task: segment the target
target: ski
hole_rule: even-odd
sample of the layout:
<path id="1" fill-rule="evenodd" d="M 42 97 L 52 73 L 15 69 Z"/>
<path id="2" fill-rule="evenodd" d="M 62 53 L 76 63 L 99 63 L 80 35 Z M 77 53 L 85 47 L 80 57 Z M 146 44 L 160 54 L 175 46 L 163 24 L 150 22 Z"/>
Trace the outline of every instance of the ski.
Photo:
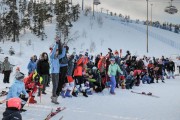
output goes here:
<path id="1" fill-rule="evenodd" d="M 153 95 L 151 92 L 147 93 L 143 92 L 139 92 L 131 91 L 133 93 L 144 95 L 153 97 L 158 98 L 159 98 L 159 96 Z"/>
<path id="2" fill-rule="evenodd" d="M 67 108 L 65 107 L 60 108 L 62 107 L 58 107 L 54 113 L 52 108 L 51 112 L 47 115 L 48 116 L 44 119 L 47 120 L 49 120 L 54 116 L 65 109 Z M 61 120 L 63 116 L 59 119 Z"/>
<path id="3" fill-rule="evenodd" d="M 0 93 L 0 97 L 2 97 L 8 94 L 9 93 L 5 91 L 1 91 Z"/>

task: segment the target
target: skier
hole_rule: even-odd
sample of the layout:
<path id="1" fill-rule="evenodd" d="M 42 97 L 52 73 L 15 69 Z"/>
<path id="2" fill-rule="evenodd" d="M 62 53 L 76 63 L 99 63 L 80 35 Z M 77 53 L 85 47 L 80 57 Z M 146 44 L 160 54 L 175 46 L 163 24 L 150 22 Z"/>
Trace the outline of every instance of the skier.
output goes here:
<path id="1" fill-rule="evenodd" d="M 49 72 L 50 66 L 49 65 L 47 53 L 43 52 L 41 55 L 41 56 L 37 63 L 37 72 L 43 79 L 43 85 L 42 94 L 46 94 L 45 89 L 46 91 L 46 86 L 48 82 L 49 76 Z M 39 89 L 38 96 L 40 96 L 40 87 Z"/>
<path id="2" fill-rule="evenodd" d="M 167 69 L 168 73 L 167 77 L 169 80 L 172 76 L 173 80 L 175 77 L 174 76 L 175 66 L 174 62 L 170 59 L 168 64 L 167 65 Z"/>
<path id="3" fill-rule="evenodd" d="M 87 51 L 83 57 L 83 55 L 79 55 L 79 59 L 77 60 L 76 65 L 74 70 L 74 74 L 76 87 L 76 92 L 77 90 L 76 95 L 78 92 L 82 92 L 83 94 L 83 96 L 88 97 L 88 96 L 85 90 L 86 89 L 84 84 L 85 82 L 83 78 L 83 74 L 87 72 L 85 72 L 86 70 L 86 66 L 88 62 L 88 56 L 87 58 L 88 54 Z"/>
<path id="4" fill-rule="evenodd" d="M 41 76 L 40 78 L 40 75 L 35 71 L 33 72 L 28 76 L 24 78 L 25 89 L 26 89 L 29 95 L 29 103 L 32 103 L 33 104 L 38 102 L 33 98 L 35 98 L 35 94 L 37 90 L 37 88 L 42 87 L 41 83 L 42 83 L 43 80 Z"/>
<path id="5" fill-rule="evenodd" d="M 73 53 L 70 57 L 69 55 L 68 62 L 68 69 L 66 75 L 66 79 L 68 80 L 65 80 L 69 82 L 66 82 L 61 94 L 63 98 L 64 97 L 72 97 L 71 93 L 74 88 L 74 80 L 72 76 L 74 68 L 74 56 Z M 78 96 L 75 94 L 74 93 L 77 91 L 73 91 L 75 92 L 72 94 L 76 97 Z"/>
<path id="6" fill-rule="evenodd" d="M 24 77 L 24 74 L 20 72 L 18 72 L 15 77 L 15 81 L 14 82 L 10 88 L 6 99 L 9 100 L 11 98 L 21 98 L 22 102 L 21 107 L 22 105 L 21 110 L 22 111 L 27 111 L 23 109 L 22 109 L 24 105 L 25 105 L 27 101 L 29 96 L 25 89 L 25 86 L 23 81 Z"/>
<path id="7" fill-rule="evenodd" d="M 6 109 L 4 113 L 3 112 L 3 116 L 2 120 L 22 120 L 22 117 L 20 113 L 21 105 L 21 99 L 19 98 L 11 98 L 7 101 L 6 105 Z"/>
<path id="8" fill-rule="evenodd" d="M 58 96 L 56 92 L 57 92 L 57 90 L 59 82 L 59 75 L 60 71 L 58 70 L 60 70 L 60 66 L 59 59 L 63 58 L 65 56 L 66 48 L 63 48 L 62 53 L 59 55 L 58 45 L 60 41 L 58 40 L 57 39 L 56 43 L 53 48 L 51 53 L 50 54 L 50 70 L 52 81 L 53 86 L 51 99 L 53 100 L 50 102 L 57 104 L 59 104 L 59 102 L 57 102 L 57 100 Z"/>
<path id="9" fill-rule="evenodd" d="M 10 73 L 12 72 L 12 68 L 10 62 L 8 61 L 8 57 L 6 57 L 5 56 L 4 61 L 1 66 L 2 74 L 3 72 L 4 76 L 3 83 L 9 83 Z"/>
<path id="10" fill-rule="evenodd" d="M 28 69 L 28 75 L 29 75 L 36 70 L 37 65 L 35 61 L 35 57 L 33 55 L 30 59 L 30 61 L 27 67 Z"/>
<path id="11" fill-rule="evenodd" d="M 144 84 L 146 81 L 149 85 L 151 81 L 151 78 L 150 78 L 148 73 L 144 73 L 146 74 L 142 77 L 142 83 Z"/>
<path id="12" fill-rule="evenodd" d="M 109 66 L 108 70 L 108 74 L 110 78 L 111 84 L 110 94 L 113 94 L 114 96 L 115 92 L 114 92 L 116 85 L 116 78 L 115 77 L 118 71 L 120 74 L 123 74 L 120 68 L 116 63 L 115 65 L 115 58 L 113 57 L 111 58 L 110 59 L 111 64 Z"/>
<path id="13" fill-rule="evenodd" d="M 60 69 L 59 78 L 58 88 L 57 89 L 56 94 L 59 96 L 62 91 L 62 95 L 63 94 L 62 89 L 66 82 L 67 83 L 68 82 L 66 78 L 66 75 L 68 67 L 68 60 L 67 55 L 69 48 L 68 46 L 64 46 L 66 49 L 65 56 L 63 57 L 59 60 L 60 64 L 60 68 L 58 69 Z M 60 54 L 63 52 L 58 53 Z"/>
<path id="14" fill-rule="evenodd" d="M 135 82 L 134 78 L 133 74 L 134 76 L 134 72 L 132 70 L 130 73 L 126 78 L 126 83 L 125 81 L 126 89 L 132 89 L 133 85 L 134 87 L 134 80 Z"/>

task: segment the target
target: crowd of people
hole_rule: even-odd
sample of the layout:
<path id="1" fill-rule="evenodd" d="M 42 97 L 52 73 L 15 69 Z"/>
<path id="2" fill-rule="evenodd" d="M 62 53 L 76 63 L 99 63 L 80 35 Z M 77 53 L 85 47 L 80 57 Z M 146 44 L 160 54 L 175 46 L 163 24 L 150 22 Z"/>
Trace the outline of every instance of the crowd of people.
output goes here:
<path id="1" fill-rule="evenodd" d="M 59 39 L 56 38 L 56 42 L 52 48 L 50 48 L 50 53 L 43 52 L 38 60 L 36 55 L 32 56 L 27 66 L 28 72 L 28 76 L 26 76 L 20 71 L 20 67 L 16 69 L 15 77 L 15 81 L 10 88 L 6 99 L 7 103 L 7 108 L 3 115 L 5 120 L 12 114 L 12 110 L 18 110 L 24 111 L 23 106 L 27 103 L 37 103 L 35 96 L 37 91 L 40 98 L 42 94 L 47 95 L 46 86 L 47 88 L 52 81 L 52 89 L 51 102 L 55 104 L 59 104 L 58 97 L 61 96 L 64 98 L 69 97 L 77 97 L 81 95 L 87 97 L 92 94 L 96 92 L 102 92 L 106 87 L 110 88 L 109 94 L 114 95 L 117 88 L 128 89 L 133 89 L 133 87 L 137 87 L 141 84 L 150 84 L 161 81 L 165 84 L 165 78 L 167 79 L 174 78 L 175 67 L 175 63 L 170 59 L 163 56 L 160 58 L 152 58 L 145 56 L 141 58 L 131 55 L 130 51 L 127 51 L 125 56 L 123 58 L 117 50 L 114 52 L 108 47 L 109 51 L 105 56 L 101 53 L 95 57 L 91 56 L 87 52 L 78 55 L 73 52 L 73 54 L 69 54 L 69 47 L 66 45 L 62 45 Z M 9 82 L 9 75 L 11 71 L 9 67 L 9 63 L 6 57 L 1 67 L 2 71 L 4 75 L 4 83 Z M 13 99 L 19 104 L 13 104 Z M 20 97 L 21 103 L 18 102 Z"/>

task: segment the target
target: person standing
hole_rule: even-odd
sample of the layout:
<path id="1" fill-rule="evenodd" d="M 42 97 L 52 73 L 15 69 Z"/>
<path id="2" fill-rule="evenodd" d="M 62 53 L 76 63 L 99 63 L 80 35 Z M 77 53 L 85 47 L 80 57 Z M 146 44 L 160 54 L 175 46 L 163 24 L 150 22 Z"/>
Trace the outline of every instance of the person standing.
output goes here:
<path id="1" fill-rule="evenodd" d="M 62 54 L 59 55 L 58 46 L 58 41 L 57 41 L 53 48 L 51 53 L 50 54 L 50 70 L 52 81 L 53 86 L 52 93 L 52 98 L 51 96 L 52 101 L 50 102 L 57 104 L 59 104 L 57 101 L 58 96 L 57 96 L 56 92 L 58 87 L 59 81 L 59 76 L 60 70 L 59 72 L 60 68 L 59 70 L 60 66 L 59 59 L 63 58 L 65 55 L 66 50 L 64 47 L 62 50 Z"/>
<path id="2" fill-rule="evenodd" d="M 34 56 L 32 56 L 29 63 L 27 67 L 28 69 L 28 75 L 29 75 L 36 70 L 36 64 Z"/>
<path id="3" fill-rule="evenodd" d="M 9 83 L 10 75 L 12 69 L 11 66 L 10 62 L 8 61 L 8 57 L 6 57 L 5 56 L 4 61 L 2 64 L 1 68 L 2 72 L 4 75 L 3 83 Z"/>
<path id="4" fill-rule="evenodd" d="M 47 53 L 43 52 L 41 55 L 41 58 L 38 60 L 37 65 L 37 72 L 43 79 L 43 83 L 42 94 L 46 94 L 45 89 L 46 91 L 46 86 L 49 78 L 47 77 L 49 77 L 49 73 L 50 65 L 49 65 Z M 40 96 L 40 91 L 39 89 L 38 96 Z"/>
<path id="5" fill-rule="evenodd" d="M 116 85 L 116 80 L 115 75 L 116 77 L 117 72 L 121 74 L 123 74 L 123 73 L 120 68 L 115 62 L 115 58 L 114 57 L 110 58 L 111 65 L 110 63 L 108 70 L 108 75 L 110 78 L 111 85 L 110 94 L 116 95 L 115 94 L 115 92 L 114 92 Z"/>

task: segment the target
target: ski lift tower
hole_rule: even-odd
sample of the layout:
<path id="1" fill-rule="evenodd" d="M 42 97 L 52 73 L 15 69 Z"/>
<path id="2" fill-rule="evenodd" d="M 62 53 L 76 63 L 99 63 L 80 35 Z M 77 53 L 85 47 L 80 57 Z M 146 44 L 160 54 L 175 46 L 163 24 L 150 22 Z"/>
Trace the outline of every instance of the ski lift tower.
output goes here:
<path id="1" fill-rule="evenodd" d="M 99 0 L 93 0 L 93 17 L 95 17 L 94 14 L 94 5 L 98 5 L 101 4 Z"/>
<path id="2" fill-rule="evenodd" d="M 147 22 L 146 20 L 147 28 L 147 54 L 149 52 L 148 47 L 148 33 L 149 35 L 148 28 L 149 21 L 148 18 L 148 4 L 149 0 L 145 0 L 147 1 Z"/>

